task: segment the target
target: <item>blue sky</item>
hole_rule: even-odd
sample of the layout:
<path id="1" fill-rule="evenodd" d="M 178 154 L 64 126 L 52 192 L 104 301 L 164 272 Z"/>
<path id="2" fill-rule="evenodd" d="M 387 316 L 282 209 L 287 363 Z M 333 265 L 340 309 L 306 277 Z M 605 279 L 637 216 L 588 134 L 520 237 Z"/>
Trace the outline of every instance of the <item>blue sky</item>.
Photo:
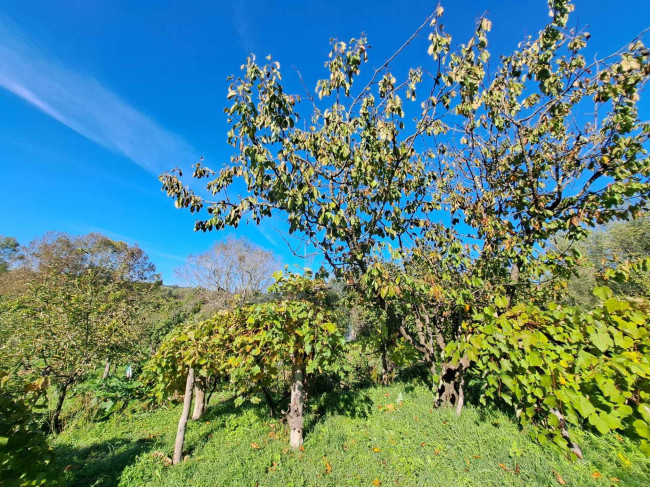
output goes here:
<path id="1" fill-rule="evenodd" d="M 188 169 L 202 154 L 211 168 L 218 168 L 232 154 L 226 142 L 227 126 L 223 108 L 226 104 L 227 75 L 237 73 L 249 50 L 261 57 L 270 54 L 282 64 L 287 85 L 296 93 L 302 92 L 292 66 L 298 67 L 311 90 L 323 71 L 331 37 L 347 40 L 365 31 L 371 45 L 369 67 L 380 65 L 415 29 L 435 7 L 434 1 L 370 2 L 336 1 L 167 1 L 3 0 L 0 15 L 0 156 L 1 179 L 0 234 L 14 236 L 24 243 L 49 230 L 78 234 L 97 231 L 114 238 L 138 244 L 148 253 L 168 284 L 175 282 L 173 269 L 182 264 L 188 254 L 200 252 L 229 233 L 241 235 L 274 252 L 285 263 L 296 264 L 302 261 L 292 256 L 281 236 L 287 229 L 281 220 L 267 221 L 258 229 L 253 224 L 225 232 L 193 233 L 194 214 L 176 208 L 160 190 L 157 174 L 177 166 Z M 446 28 L 459 44 L 470 34 L 475 18 L 486 11 L 493 24 L 490 40 L 492 54 L 511 51 L 525 35 L 536 33 L 548 20 L 546 3 L 542 0 L 444 0 Z M 592 36 L 588 53 L 604 55 L 619 48 L 650 24 L 650 0 L 623 1 L 579 0 L 571 23 L 587 27 Z M 424 38 L 401 56 L 398 66 L 420 65 L 427 62 Z M 642 100 L 644 118 L 650 117 L 648 100 Z"/>

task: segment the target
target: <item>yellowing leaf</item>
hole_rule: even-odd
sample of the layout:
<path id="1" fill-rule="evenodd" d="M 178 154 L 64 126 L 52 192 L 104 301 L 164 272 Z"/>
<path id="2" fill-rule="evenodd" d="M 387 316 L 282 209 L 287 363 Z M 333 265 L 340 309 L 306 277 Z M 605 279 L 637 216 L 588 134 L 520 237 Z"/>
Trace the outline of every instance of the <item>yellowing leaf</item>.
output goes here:
<path id="1" fill-rule="evenodd" d="M 377 478 L 375 478 L 372 483 L 373 486 L 377 487 L 381 485 L 381 481 Z"/>
<path id="2" fill-rule="evenodd" d="M 251 448 L 254 449 L 260 449 L 260 447 L 257 443 L 253 442 L 251 444 Z"/>
<path id="3" fill-rule="evenodd" d="M 561 477 L 559 473 L 557 473 L 554 469 L 553 472 L 555 476 L 558 483 L 562 485 L 566 485 L 566 483 L 562 477 Z"/>
<path id="4" fill-rule="evenodd" d="M 601 478 L 602 476 L 602 474 L 600 472 L 596 471 L 592 473 L 592 477 L 596 479 Z"/>
<path id="5" fill-rule="evenodd" d="M 373 452 L 374 452 L 376 453 L 381 451 L 380 448 L 375 447 L 374 449 L 373 447 Z"/>

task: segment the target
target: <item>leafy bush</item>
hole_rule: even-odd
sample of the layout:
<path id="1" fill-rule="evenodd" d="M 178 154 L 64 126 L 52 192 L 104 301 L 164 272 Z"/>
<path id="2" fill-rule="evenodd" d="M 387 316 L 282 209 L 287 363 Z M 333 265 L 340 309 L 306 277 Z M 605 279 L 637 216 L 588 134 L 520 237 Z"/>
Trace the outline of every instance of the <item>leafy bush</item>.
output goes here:
<path id="1" fill-rule="evenodd" d="M 466 353 L 484 377 L 482 402 L 499 397 L 515 408 L 521 423 L 539 426 L 532 430 L 541 444 L 550 440 L 562 447 L 571 446 L 575 453 L 581 455 L 569 436 L 567 425 L 584 426 L 605 434 L 611 431 L 620 432 L 637 441 L 643 452 L 650 457 L 650 303 L 642 300 L 616 298 L 608 287 L 601 287 L 594 290 L 601 303 L 589 312 L 576 308 L 550 304 L 546 310 L 533 305 L 519 305 L 507 311 L 499 312 L 508 304 L 505 298 L 497 298 L 494 306 L 490 306 L 474 317 L 477 322 L 470 338 L 453 352 L 458 355 Z"/>
<path id="2" fill-rule="evenodd" d="M 90 398 L 87 407 L 92 419 L 97 421 L 102 420 L 107 418 L 116 412 L 122 411 L 129 403 L 133 399 L 143 396 L 145 389 L 142 383 L 136 380 L 130 380 L 124 377 L 118 377 L 112 376 L 105 379 L 99 378 L 87 381 L 81 384 L 76 388 L 76 392 L 88 395 Z"/>
<path id="3" fill-rule="evenodd" d="M 0 485 L 9 487 L 20 486 L 57 485 L 59 481 L 58 473 L 52 469 L 53 454 L 47 442 L 47 438 L 40 428 L 41 424 L 38 417 L 32 410 L 36 389 L 44 390 L 46 386 L 46 381 L 42 380 L 38 383 L 28 385 L 27 389 L 29 393 L 26 397 L 7 387 L 8 376 L 0 377 Z"/>

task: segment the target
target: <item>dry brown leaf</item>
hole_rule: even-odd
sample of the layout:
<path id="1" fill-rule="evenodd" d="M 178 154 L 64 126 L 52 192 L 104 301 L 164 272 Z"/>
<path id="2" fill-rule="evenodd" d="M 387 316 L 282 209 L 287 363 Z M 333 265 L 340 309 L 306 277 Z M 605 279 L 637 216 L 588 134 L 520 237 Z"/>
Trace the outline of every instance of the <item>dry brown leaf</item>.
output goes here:
<path id="1" fill-rule="evenodd" d="M 251 444 L 251 448 L 256 450 L 259 449 L 260 449 L 260 447 L 257 443 L 253 442 Z"/>
<path id="2" fill-rule="evenodd" d="M 566 485 L 566 484 L 565 480 L 561 477 L 559 473 L 557 473 L 554 469 L 553 472 L 555 476 L 558 483 L 562 485 Z"/>
<path id="3" fill-rule="evenodd" d="M 423 441 L 421 444 L 422 447 L 425 447 L 426 445 L 425 441 L 424 443 Z"/>

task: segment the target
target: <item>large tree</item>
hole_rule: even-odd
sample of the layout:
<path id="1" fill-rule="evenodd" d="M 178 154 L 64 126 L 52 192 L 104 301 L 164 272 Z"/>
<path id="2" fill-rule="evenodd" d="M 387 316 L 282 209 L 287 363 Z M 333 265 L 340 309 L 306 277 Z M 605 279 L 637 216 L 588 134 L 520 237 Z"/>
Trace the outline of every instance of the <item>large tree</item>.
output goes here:
<path id="1" fill-rule="evenodd" d="M 176 269 L 175 273 L 182 283 L 196 288 L 205 302 L 208 312 L 229 307 L 236 296 L 245 301 L 257 293 L 264 292 L 273 281 L 272 274 L 281 267 L 272 252 L 265 250 L 245 238 L 228 237 L 224 240 L 217 242 L 208 250 L 202 253 L 189 256 L 185 265 Z"/>
<path id="2" fill-rule="evenodd" d="M 538 289 L 542 281 L 575 262 L 574 252 L 550 256 L 542 250 L 549 238 L 563 231 L 571 241 L 583 237 L 594 224 L 633 216 L 648 206 L 650 167 L 644 146 L 650 136 L 650 125 L 639 118 L 638 105 L 641 90 L 650 75 L 649 52 L 639 39 L 605 58 L 588 61 L 583 52 L 590 34 L 567 27 L 572 5 L 566 0 L 550 0 L 550 23 L 536 35 L 525 39 L 513 53 L 493 60 L 487 48 L 491 22 L 485 17 L 477 21 L 474 35 L 456 50 L 441 23 L 441 7 L 381 66 L 362 76 L 368 46 L 364 36 L 347 43 L 335 41 L 326 66 L 329 76 L 317 83 L 316 96 L 287 93 L 277 61 L 259 65 L 253 55 L 248 58 L 240 78 L 233 79 L 228 95 L 233 104 L 225 110 L 232 128 L 227 135 L 235 153 L 218 173 L 198 162 L 193 176 L 206 179 L 214 198 L 208 200 L 192 192 L 174 173 L 161 175 L 163 186 L 180 207 L 209 213 L 194 228 L 205 231 L 238 225 L 244 219 L 260 220 L 278 214 L 289 220 L 289 232 L 306 239 L 323 254 L 326 269 L 345 279 L 386 315 L 388 332 L 381 346 L 383 358 L 398 332 L 413 344 L 437 373 L 439 402 L 458 403 L 461 399 L 462 372 L 467 360 L 450 361 L 444 352 L 449 343 L 462 338 L 462 323 L 471 318 L 472 308 L 482 305 L 486 294 L 504 294 L 511 305 Z M 428 28 L 428 58 L 400 79 L 390 71 L 392 62 Z M 467 294 L 445 286 L 451 282 L 470 287 Z M 230 197 L 242 181 L 246 192 L 239 198 Z M 390 299 L 405 294 L 409 299 Z"/>
<path id="3" fill-rule="evenodd" d="M 153 265 L 139 247 L 113 241 L 97 233 L 79 237 L 52 233 L 35 240 L 23 250 L 24 258 L 19 268 L 12 272 L 24 285 L 13 295 L 5 295 L 0 302 L 0 317 L 3 329 L 10 332 L 4 335 L 1 349 L 3 362 L 34 374 L 49 377 L 51 383 L 58 387 L 59 392 L 52 419 L 53 430 L 61 429 L 60 412 L 67 393 L 72 385 L 80 381 L 104 359 L 125 356 L 132 352 L 146 332 L 144 328 L 147 318 L 147 304 L 152 298 L 158 279 Z"/>

